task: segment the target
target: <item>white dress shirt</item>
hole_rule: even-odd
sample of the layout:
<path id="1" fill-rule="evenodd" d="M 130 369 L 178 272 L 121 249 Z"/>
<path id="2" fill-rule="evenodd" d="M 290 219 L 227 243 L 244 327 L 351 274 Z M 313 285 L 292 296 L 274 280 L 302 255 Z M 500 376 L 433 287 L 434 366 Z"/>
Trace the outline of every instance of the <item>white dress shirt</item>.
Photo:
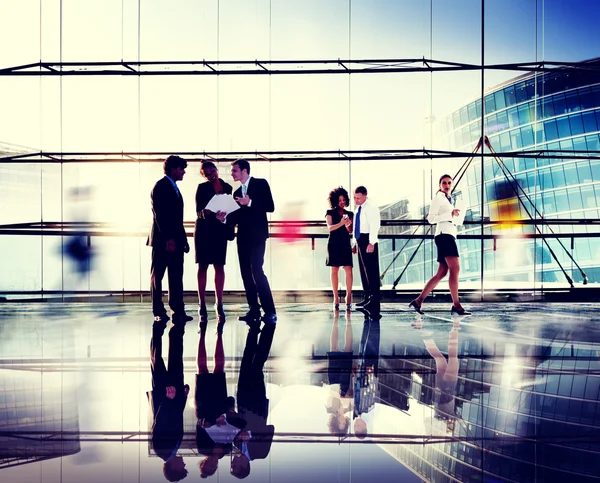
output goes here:
<path id="1" fill-rule="evenodd" d="M 369 234 L 369 243 L 374 245 L 374 244 L 378 243 L 378 235 L 381 223 L 380 213 L 377 205 L 368 199 L 361 205 L 360 222 L 360 234 Z M 354 212 L 354 223 L 356 222 L 356 218 L 359 206 Z M 353 229 L 353 236 L 354 234 L 354 227 Z"/>
<path id="2" fill-rule="evenodd" d="M 444 193 L 440 191 L 438 192 L 431 202 L 429 212 L 427 216 L 427 221 L 431 224 L 436 224 L 435 235 L 444 234 L 449 234 L 456 238 L 457 234 L 457 229 L 454 223 L 452 213 L 454 206 L 446 197 Z"/>

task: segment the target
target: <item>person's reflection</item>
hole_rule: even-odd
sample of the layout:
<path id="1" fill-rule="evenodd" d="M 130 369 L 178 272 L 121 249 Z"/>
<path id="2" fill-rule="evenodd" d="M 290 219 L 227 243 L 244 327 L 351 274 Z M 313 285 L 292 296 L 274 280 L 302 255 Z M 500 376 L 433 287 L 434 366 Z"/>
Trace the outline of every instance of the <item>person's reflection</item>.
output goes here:
<path id="1" fill-rule="evenodd" d="M 186 477 L 188 473 L 182 457 L 177 454 L 184 432 L 184 420 L 183 415 L 189 391 L 189 385 L 184 384 L 183 345 L 184 327 L 180 325 L 173 325 L 169 331 L 168 369 L 165 365 L 162 355 L 162 338 L 165 328 L 165 323 L 155 322 L 152 328 L 152 335 L 150 345 L 152 384 L 152 391 L 147 393 L 153 416 L 153 422 L 151 430 L 151 438 L 152 446 L 156 454 L 164 460 L 163 473 L 167 480 L 173 482 L 178 481 Z"/>
<path id="2" fill-rule="evenodd" d="M 269 412 L 269 399 L 267 399 L 265 382 L 263 370 L 271 348 L 276 327 L 276 324 L 265 324 L 261 332 L 256 326 L 249 329 L 240 368 L 237 390 L 237 397 L 239 416 L 247 422 L 247 427 L 235 438 L 234 445 L 239 449 L 240 453 L 234 457 L 231 463 L 231 475 L 241 479 L 246 478 L 250 472 L 250 462 L 259 459 L 265 459 L 269 454 L 274 434 L 274 426 L 266 424 Z"/>
<path id="3" fill-rule="evenodd" d="M 197 425 L 196 423 L 196 442 L 198 453 L 207 456 L 199 463 L 200 475 L 204 479 L 213 475 L 218 469 L 219 460 L 225 455 L 231 452 L 233 439 L 245 425 L 235 412 L 235 399 L 227 394 L 226 376 L 224 371 L 225 363 L 225 357 L 222 331 L 218 331 L 214 355 L 214 368 L 212 373 L 208 371 L 206 344 L 206 325 L 202 325 L 201 329 L 198 344 L 195 398 Z"/>
<path id="4" fill-rule="evenodd" d="M 378 394 L 378 380 L 380 333 L 380 324 L 378 319 L 374 320 L 370 318 L 365 317 L 359 350 L 358 361 L 358 368 L 354 383 L 354 432 L 355 436 L 361 439 L 367 435 L 370 427 L 372 432 L 373 420 L 373 409 L 375 405 L 375 400 Z"/>
<path id="5" fill-rule="evenodd" d="M 425 348 L 435 361 L 436 368 L 434 400 L 435 408 L 434 416 L 436 420 L 445 421 L 447 431 L 452 432 L 454 428 L 454 423 L 456 418 L 455 407 L 455 398 L 458 375 L 459 364 L 458 357 L 458 330 L 460 322 L 455 320 L 452 328 L 449 333 L 448 348 L 448 359 L 443 355 L 433 339 L 424 339 Z"/>
<path id="6" fill-rule="evenodd" d="M 326 408 L 329 413 L 328 426 L 331 434 L 342 436 L 347 433 L 350 425 L 350 419 L 346 414 L 351 406 L 351 399 L 352 395 L 351 380 L 353 361 L 353 336 L 351 320 L 351 312 L 345 311 L 344 346 L 340 351 L 339 342 L 339 323 L 340 311 L 335 311 L 332 325 L 330 341 L 330 351 L 327 352 L 329 393 L 327 397 Z"/>

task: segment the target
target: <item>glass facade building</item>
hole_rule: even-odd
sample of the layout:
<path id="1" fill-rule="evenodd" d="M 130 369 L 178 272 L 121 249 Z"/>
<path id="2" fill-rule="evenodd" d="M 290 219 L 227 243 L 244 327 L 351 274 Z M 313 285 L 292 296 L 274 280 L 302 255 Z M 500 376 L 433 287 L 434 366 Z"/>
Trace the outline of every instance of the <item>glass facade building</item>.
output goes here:
<path id="1" fill-rule="evenodd" d="M 561 265 L 576 283 L 583 282 L 583 275 L 573 264 L 571 256 L 592 282 L 600 280 L 600 239 L 584 235 L 599 231 L 590 223 L 599 217 L 597 202 L 600 191 L 600 160 L 597 156 L 600 144 L 600 74 L 597 70 L 599 61 L 594 60 L 578 71 L 560 69 L 544 74 L 529 73 L 496 87 L 480 99 L 466 105 L 440 121 L 439 131 L 444 147 L 459 152 L 472 152 L 482 135 L 481 114 L 483 106 L 485 133 L 493 150 L 485 149 L 486 156 L 482 164 L 477 151 L 454 187 L 454 197 L 463 199 L 467 207 L 466 223 L 458 235 L 482 234 L 496 235 L 495 239 L 480 240 L 463 238 L 458 245 L 462 261 L 460 278 L 464 282 L 476 282 L 483 275 L 489 286 L 510 286 L 511 281 L 525 288 L 543 282 L 565 283 Z M 400 283 L 418 283 L 424 275 L 435 271 L 435 248 L 430 240 L 420 248 L 422 252 L 407 270 Z M 415 213 L 408 213 L 407 203 L 399 202 L 382 208 L 383 217 L 388 219 L 421 218 L 427 213 L 427 205 Z M 394 276 L 402 271 L 420 240 L 411 241 L 394 265 Z M 546 241 L 518 238 L 535 232 L 548 234 Z M 382 258 L 386 267 L 395 255 L 389 248 Z M 562 225 L 547 225 L 544 221 L 561 220 Z M 532 220 L 529 224 L 510 224 L 523 220 Z M 484 244 L 482 273 L 481 243 Z M 391 272 L 386 282 L 392 283 L 393 276 Z M 528 157 L 518 157 L 519 152 L 527 153 Z M 506 225 L 494 225 L 490 222 L 502 222 Z M 536 152 L 546 155 L 538 158 Z M 552 238 L 554 232 L 561 238 Z"/>

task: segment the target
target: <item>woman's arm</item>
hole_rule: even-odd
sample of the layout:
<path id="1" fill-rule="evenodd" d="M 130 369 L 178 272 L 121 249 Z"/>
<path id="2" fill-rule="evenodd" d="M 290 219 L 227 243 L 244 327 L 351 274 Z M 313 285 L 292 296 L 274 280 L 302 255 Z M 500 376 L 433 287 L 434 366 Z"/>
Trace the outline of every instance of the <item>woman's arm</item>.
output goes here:
<path id="1" fill-rule="evenodd" d="M 345 224 L 345 220 L 343 219 L 338 223 L 333 225 L 332 220 L 332 216 L 330 215 L 326 215 L 326 222 L 328 229 L 330 232 L 335 230 L 339 228 Z"/>

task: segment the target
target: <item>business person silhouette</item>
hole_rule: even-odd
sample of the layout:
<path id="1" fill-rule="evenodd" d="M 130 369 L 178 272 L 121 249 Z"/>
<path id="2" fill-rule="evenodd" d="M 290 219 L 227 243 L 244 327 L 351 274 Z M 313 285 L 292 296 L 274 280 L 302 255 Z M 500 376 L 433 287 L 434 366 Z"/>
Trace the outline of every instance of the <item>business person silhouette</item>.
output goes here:
<path id="1" fill-rule="evenodd" d="M 169 332 L 168 366 L 165 365 L 162 355 L 162 337 L 164 333 L 164 325 L 160 320 L 153 323 L 150 348 L 152 383 L 152 391 L 146 392 L 153 416 L 153 421 L 151 429 L 151 443 L 155 453 L 164 461 L 163 468 L 163 474 L 168 481 L 178 481 L 186 477 L 188 473 L 182 457 L 177 454 L 184 432 L 184 420 L 183 416 L 190 387 L 184 383 L 183 344 L 184 326 L 180 324 L 173 325 Z"/>

